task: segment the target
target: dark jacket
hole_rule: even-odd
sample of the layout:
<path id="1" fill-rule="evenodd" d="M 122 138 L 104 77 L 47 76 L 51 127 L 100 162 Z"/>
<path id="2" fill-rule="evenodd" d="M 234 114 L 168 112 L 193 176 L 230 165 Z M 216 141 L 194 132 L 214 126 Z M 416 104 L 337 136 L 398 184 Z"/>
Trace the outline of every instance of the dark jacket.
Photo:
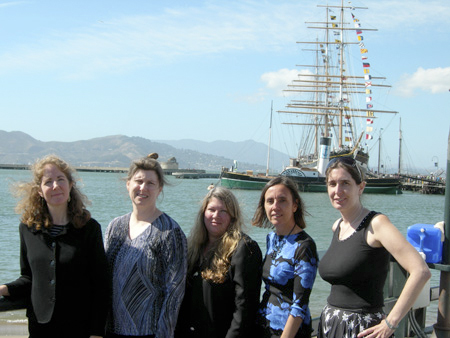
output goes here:
<path id="1" fill-rule="evenodd" d="M 258 244 L 245 234 L 232 255 L 231 262 L 225 282 L 220 284 L 201 279 L 200 267 L 194 270 L 192 274 L 187 276 L 187 282 L 184 300 L 181 307 L 175 336 L 182 338 L 192 337 L 221 338 L 252 337 L 254 330 L 255 318 L 259 302 L 261 287 L 261 277 L 262 255 Z"/>
<path id="2" fill-rule="evenodd" d="M 104 331 L 109 294 L 107 267 L 100 225 L 94 219 L 90 219 L 83 228 L 77 229 L 70 223 L 58 236 L 51 237 L 46 229 L 38 230 L 21 223 L 19 227 L 20 237 L 20 256 L 21 276 L 16 281 L 6 284 L 12 299 L 23 298 L 30 298 L 31 301 L 27 309 L 27 316 L 32 323 L 38 323 L 42 324 L 57 321 L 66 327 L 68 331 L 75 329 L 79 332 L 84 332 L 89 335 L 104 336 Z"/>

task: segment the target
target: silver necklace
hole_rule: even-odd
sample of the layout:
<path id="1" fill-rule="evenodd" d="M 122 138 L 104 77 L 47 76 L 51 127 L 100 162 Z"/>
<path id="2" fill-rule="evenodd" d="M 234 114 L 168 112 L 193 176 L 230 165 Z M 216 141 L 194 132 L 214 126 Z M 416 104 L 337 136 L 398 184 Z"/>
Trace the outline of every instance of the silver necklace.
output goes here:
<path id="1" fill-rule="evenodd" d="M 364 207 L 361 207 L 361 210 L 359 214 L 353 221 L 349 223 L 349 225 L 345 231 L 339 236 L 341 239 L 345 239 L 345 235 L 348 231 L 349 229 L 353 229 L 353 233 L 354 232 L 356 231 L 356 227 L 355 229 L 354 226 L 356 222 L 360 217 L 362 214 L 364 210 Z"/>

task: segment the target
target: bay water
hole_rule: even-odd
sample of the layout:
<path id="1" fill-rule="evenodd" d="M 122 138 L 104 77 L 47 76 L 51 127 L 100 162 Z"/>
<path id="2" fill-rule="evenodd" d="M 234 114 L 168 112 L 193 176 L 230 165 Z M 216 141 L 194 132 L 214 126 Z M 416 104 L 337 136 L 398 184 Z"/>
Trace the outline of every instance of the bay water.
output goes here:
<path id="1" fill-rule="evenodd" d="M 418 193 L 406 192 L 400 195 L 385 195 L 371 194 L 363 195 L 362 202 L 366 208 L 385 213 L 405 236 L 407 227 L 417 223 L 434 224 L 444 219 L 444 195 L 425 195 Z M 31 180 L 31 172 L 27 170 L 0 170 L 0 284 L 15 280 L 19 275 L 19 237 L 18 232 L 19 216 L 14 211 L 16 201 L 11 193 L 14 189 L 14 183 Z M 103 232 L 114 217 L 130 212 L 132 207 L 125 185 L 125 174 L 111 173 L 97 173 L 83 172 L 79 174 L 80 180 L 77 184 L 92 202 L 88 208 L 93 216 L 102 226 Z M 211 183 L 218 185 L 219 181 L 212 179 L 176 179 L 168 176 L 169 185 L 165 187 L 159 198 L 158 207 L 177 221 L 188 236 L 202 201 L 207 192 L 207 188 Z M 334 221 L 339 217 L 339 213 L 332 207 L 326 193 L 301 193 L 308 214 L 306 218 L 307 226 L 306 231 L 316 242 L 319 251 L 326 250 L 330 242 L 332 234 L 331 227 Z M 263 253 L 266 249 L 265 238 L 270 230 L 252 227 L 250 223 L 260 196 L 260 191 L 233 190 L 240 203 L 244 215 L 247 233 L 258 242 Z M 326 302 L 330 287 L 318 274 L 310 301 L 311 312 L 314 317 L 318 316 Z M 24 311 L 0 312 L 0 324 L 25 321 Z M 437 316 L 437 302 L 433 302 L 427 312 L 427 324 L 435 324 Z M 431 286 L 439 286 L 439 273 L 433 270 Z"/>

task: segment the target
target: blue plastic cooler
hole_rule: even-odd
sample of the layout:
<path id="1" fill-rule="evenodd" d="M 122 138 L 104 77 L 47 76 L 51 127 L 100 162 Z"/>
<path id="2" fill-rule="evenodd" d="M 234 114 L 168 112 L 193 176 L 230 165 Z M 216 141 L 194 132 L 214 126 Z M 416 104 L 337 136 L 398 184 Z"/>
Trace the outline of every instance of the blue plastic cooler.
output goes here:
<path id="1" fill-rule="evenodd" d="M 440 263 L 442 259 L 442 249 L 443 243 L 441 239 L 442 234 L 440 229 L 433 226 L 435 225 L 427 224 L 414 224 L 414 225 L 407 227 L 407 239 L 419 252 L 423 252 L 426 256 L 425 261 L 428 263 Z"/>

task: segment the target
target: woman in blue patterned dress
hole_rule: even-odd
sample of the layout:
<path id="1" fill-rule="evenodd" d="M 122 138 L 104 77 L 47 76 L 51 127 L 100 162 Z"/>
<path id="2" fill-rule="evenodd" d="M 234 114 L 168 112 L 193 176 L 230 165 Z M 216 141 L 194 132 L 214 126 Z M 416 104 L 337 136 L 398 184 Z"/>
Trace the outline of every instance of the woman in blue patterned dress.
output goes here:
<path id="1" fill-rule="evenodd" d="M 132 162 L 128 174 L 126 186 L 133 206 L 133 212 L 113 219 L 107 228 L 105 237 L 106 253 L 112 276 L 112 306 L 107 323 L 107 337 L 144 337 L 173 338 L 179 308 L 184 294 L 187 263 L 186 259 L 187 249 L 185 236 L 178 223 L 157 208 L 156 201 L 165 183 L 163 170 L 156 160 L 158 154 L 152 154 L 147 157 Z"/>
<path id="2" fill-rule="evenodd" d="M 259 322 L 262 337 L 297 337 L 310 337 L 312 330 L 310 311 L 308 305 L 310 296 L 317 271 L 318 257 L 314 240 L 305 232 L 304 207 L 303 202 L 299 195 L 296 184 L 287 177 L 280 176 L 268 182 L 262 192 L 252 224 L 259 227 L 273 226 L 276 230 L 267 236 L 267 251 L 263 263 L 263 280 L 265 284 L 265 290 L 259 311 Z"/>

